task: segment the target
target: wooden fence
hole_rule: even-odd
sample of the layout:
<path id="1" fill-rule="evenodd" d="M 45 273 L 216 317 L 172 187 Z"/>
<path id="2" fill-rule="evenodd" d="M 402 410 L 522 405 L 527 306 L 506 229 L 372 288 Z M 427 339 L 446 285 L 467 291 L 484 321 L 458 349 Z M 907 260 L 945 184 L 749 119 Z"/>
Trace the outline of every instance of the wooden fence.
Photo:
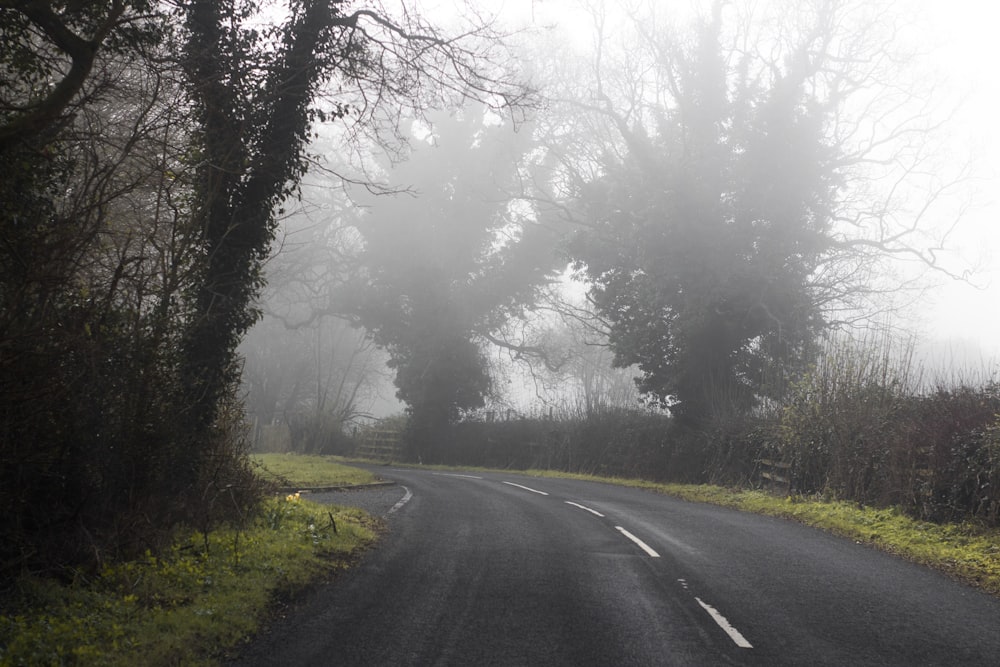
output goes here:
<path id="1" fill-rule="evenodd" d="M 401 431 L 371 428 L 361 431 L 358 435 L 359 443 L 354 453 L 358 457 L 385 461 L 400 460 L 402 451 L 401 446 Z"/>
<path id="2" fill-rule="evenodd" d="M 793 464 L 789 463 L 767 459 L 759 459 L 760 475 L 764 486 L 773 492 L 780 492 L 784 495 L 790 494 L 792 486 L 790 470 Z"/>

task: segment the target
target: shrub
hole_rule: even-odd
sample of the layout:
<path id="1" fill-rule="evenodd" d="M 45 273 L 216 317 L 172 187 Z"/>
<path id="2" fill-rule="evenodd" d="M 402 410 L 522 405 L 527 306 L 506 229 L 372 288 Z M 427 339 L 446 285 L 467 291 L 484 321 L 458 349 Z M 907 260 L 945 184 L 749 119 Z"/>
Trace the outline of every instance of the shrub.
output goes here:
<path id="1" fill-rule="evenodd" d="M 915 439 L 912 449 L 912 489 L 914 511 L 918 516 L 937 521 L 945 521 L 977 518 L 996 525 L 1000 500 L 1000 393 L 999 385 L 991 384 L 981 389 L 962 387 L 949 390 L 941 388 L 921 400 Z"/>
<path id="2" fill-rule="evenodd" d="M 1000 412 L 1000 388 L 996 384 L 943 386 L 920 392 L 919 374 L 913 371 L 908 350 L 896 355 L 885 340 L 877 344 L 832 346 L 817 367 L 793 387 L 779 421 L 775 452 L 790 464 L 794 489 L 800 493 L 819 494 L 881 506 L 897 505 L 918 518 L 940 521 L 978 519 L 996 525 L 1000 503 L 998 416 Z"/>
<path id="3" fill-rule="evenodd" d="M 795 488 L 804 493 L 830 492 L 838 497 L 850 498 L 864 502 L 876 502 L 884 490 L 877 485 L 888 472 L 889 452 L 893 450 L 912 400 L 911 387 L 912 381 L 909 350 L 897 356 L 888 341 L 884 339 L 875 344 L 840 343 L 831 345 L 815 368 L 792 386 L 781 417 L 779 433 L 781 458 L 793 465 L 791 471 Z"/>
<path id="4" fill-rule="evenodd" d="M 453 426 L 451 440 L 446 446 L 447 460 L 456 464 L 520 469 L 537 468 L 615 476 L 634 476 L 649 479 L 680 481 L 704 481 L 713 456 L 703 435 L 682 429 L 668 416 L 639 410 L 607 409 L 574 418 L 554 419 L 519 419 L 507 421 L 465 421 Z"/>

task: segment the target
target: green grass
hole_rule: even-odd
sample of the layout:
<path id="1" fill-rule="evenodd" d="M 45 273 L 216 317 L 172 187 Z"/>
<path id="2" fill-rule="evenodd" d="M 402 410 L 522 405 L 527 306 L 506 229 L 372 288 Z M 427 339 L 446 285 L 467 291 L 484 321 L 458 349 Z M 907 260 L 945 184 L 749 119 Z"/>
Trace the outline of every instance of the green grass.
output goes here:
<path id="1" fill-rule="evenodd" d="M 360 510 L 317 505 L 292 496 L 266 501 L 260 516 L 246 530 L 221 529 L 208 534 L 194 533 L 179 536 L 172 549 L 156 558 L 151 555 L 87 576 L 79 572 L 71 585 L 44 579 L 22 577 L 0 616 L 0 665 L 150 665 L 210 665 L 257 630 L 275 599 L 287 598 L 314 581 L 348 566 L 357 551 L 372 542 L 379 526 Z"/>
<path id="2" fill-rule="evenodd" d="M 364 470 L 335 462 L 331 457 L 308 455 L 266 453 L 254 455 L 252 459 L 262 467 L 257 472 L 262 478 L 276 482 L 279 486 L 304 488 L 313 487 L 360 485 L 376 481 L 375 476 Z"/>

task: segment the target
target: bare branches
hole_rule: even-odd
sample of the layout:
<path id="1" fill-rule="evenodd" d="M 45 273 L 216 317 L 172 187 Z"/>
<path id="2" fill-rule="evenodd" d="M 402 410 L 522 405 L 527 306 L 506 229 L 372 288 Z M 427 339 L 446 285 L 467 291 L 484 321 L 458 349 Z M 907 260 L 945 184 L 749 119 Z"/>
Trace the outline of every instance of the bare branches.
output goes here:
<path id="1" fill-rule="evenodd" d="M 92 28 L 90 35 L 82 36 L 71 30 L 64 18 L 55 11 L 50 3 L 37 1 L 6 2 L 5 8 L 18 11 L 32 24 L 51 40 L 52 45 L 69 57 L 70 64 L 68 71 L 44 93 L 16 106 L 16 113 L 0 125 L 0 155 L 14 146 L 32 138 L 57 122 L 84 87 L 92 70 L 98 51 L 112 32 L 129 19 L 122 19 L 129 7 L 123 0 L 113 0 L 105 6 L 103 14 Z"/>
<path id="2" fill-rule="evenodd" d="M 454 34 L 445 36 L 440 29 L 428 24 L 415 14 L 407 13 L 397 21 L 384 12 L 362 9 L 335 19 L 342 38 L 357 39 L 365 49 L 349 55 L 345 63 L 357 87 L 359 116 L 367 119 L 384 104 L 422 105 L 439 106 L 465 99 L 471 99 L 514 117 L 536 103 L 534 92 L 522 82 L 515 80 L 511 75 L 517 68 L 508 56 L 502 54 L 504 36 L 487 23 L 470 25 Z"/>
<path id="3" fill-rule="evenodd" d="M 487 341 L 498 347 L 516 354 L 515 359 L 525 358 L 540 359 L 547 369 L 552 372 L 557 372 L 562 366 L 564 360 L 558 359 L 553 359 L 552 354 L 553 350 L 548 349 L 542 346 L 520 343 L 516 343 L 494 335 L 488 332 L 484 332 L 479 335 Z"/>

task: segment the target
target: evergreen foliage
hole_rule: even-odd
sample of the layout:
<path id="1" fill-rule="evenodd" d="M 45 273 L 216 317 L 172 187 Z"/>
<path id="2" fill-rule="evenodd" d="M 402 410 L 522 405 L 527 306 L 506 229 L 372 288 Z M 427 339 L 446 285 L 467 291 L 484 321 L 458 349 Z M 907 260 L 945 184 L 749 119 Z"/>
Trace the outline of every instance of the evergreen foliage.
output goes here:
<path id="1" fill-rule="evenodd" d="M 821 108 L 813 102 L 808 84 L 818 65 L 812 51 L 796 53 L 768 80 L 739 80 L 740 66 L 724 57 L 721 6 L 700 26 L 691 44 L 660 56 L 655 63 L 660 76 L 671 79 L 673 93 L 651 127 L 622 126 L 627 152 L 620 160 L 607 160 L 602 176 L 582 186 L 578 197 L 585 228 L 571 250 L 594 287 L 592 294 L 599 312 L 611 321 L 610 341 L 620 365 L 638 364 L 643 373 L 639 388 L 670 406 L 675 415 L 694 424 L 706 424 L 716 417 L 748 411 L 767 390 L 768 375 L 804 359 L 823 321 L 809 280 L 827 249 L 825 238 L 832 224 L 831 211 L 838 181 Z"/>
<path id="2" fill-rule="evenodd" d="M 709 429 L 714 421 L 747 414 L 766 401 L 780 400 L 787 385 L 814 357 L 818 335 L 878 290 L 874 269 L 882 257 L 909 255 L 934 267 L 935 261 L 908 244 L 921 223 L 921 211 L 903 222 L 905 204 L 894 200 L 905 188 L 917 188 L 928 130 L 915 90 L 896 85 L 906 59 L 896 54 L 891 17 L 883 5 L 819 1 L 769 4 L 758 11 L 713 1 L 687 30 L 665 25 L 650 5 L 616 22 L 594 13 L 597 48 L 589 81 L 564 84 L 570 110 L 552 141 L 561 156 L 564 186 L 555 188 L 553 217 L 571 216 L 581 230 L 568 249 L 600 315 L 606 322 L 618 366 L 639 365 L 641 390 L 692 427 Z M 941 192 L 933 185 L 915 195 L 930 208 Z M 613 41 L 616 28 L 643 45 L 639 50 Z M 870 165 L 897 165 L 901 175 L 875 172 Z M 911 117 L 898 118 L 893 109 L 916 108 Z"/>
<path id="3" fill-rule="evenodd" d="M 356 223 L 364 241 L 358 281 L 346 285 L 346 306 L 377 344 L 388 350 L 399 398 L 407 404 L 410 415 L 408 434 L 413 457 L 428 461 L 438 461 L 446 429 L 463 411 L 481 407 L 492 386 L 482 344 L 497 340 L 492 334 L 533 300 L 536 291 L 552 271 L 554 239 L 548 231 L 519 215 L 509 202 L 525 140 L 500 123 L 487 121 L 482 110 L 466 109 L 456 114 L 431 116 L 428 137 L 415 141 L 411 154 L 392 172 L 401 187 L 413 190 L 372 200 L 368 211 Z"/>

